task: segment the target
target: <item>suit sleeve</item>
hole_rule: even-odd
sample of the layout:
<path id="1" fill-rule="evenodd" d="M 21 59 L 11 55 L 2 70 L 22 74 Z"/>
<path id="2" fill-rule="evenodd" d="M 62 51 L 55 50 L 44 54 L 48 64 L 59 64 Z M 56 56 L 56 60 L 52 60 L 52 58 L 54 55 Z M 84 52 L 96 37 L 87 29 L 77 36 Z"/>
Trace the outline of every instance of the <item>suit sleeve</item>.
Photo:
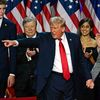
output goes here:
<path id="1" fill-rule="evenodd" d="M 92 79 L 92 78 L 90 71 L 90 67 L 89 69 L 90 65 L 88 61 L 84 56 L 81 43 L 80 40 L 81 39 L 78 39 L 79 43 L 79 52 L 78 50 L 79 54 L 79 70 L 84 78 L 86 79 L 84 80 Z"/>
<path id="2" fill-rule="evenodd" d="M 10 54 L 9 60 L 10 72 L 9 73 L 15 74 L 16 62 L 16 48 L 14 47 L 9 47 L 9 56 Z M 10 33 L 9 34 L 9 39 L 11 40 L 15 40 L 17 36 L 17 31 L 15 23 L 14 25 L 13 23 L 9 29 Z"/>

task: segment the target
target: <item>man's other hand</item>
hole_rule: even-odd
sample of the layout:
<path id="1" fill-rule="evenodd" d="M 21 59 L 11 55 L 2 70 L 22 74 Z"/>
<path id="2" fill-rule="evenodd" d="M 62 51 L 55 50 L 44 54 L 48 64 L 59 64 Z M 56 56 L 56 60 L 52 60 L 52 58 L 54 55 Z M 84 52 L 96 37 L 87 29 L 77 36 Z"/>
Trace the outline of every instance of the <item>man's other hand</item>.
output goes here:
<path id="1" fill-rule="evenodd" d="M 93 89 L 94 87 L 94 83 L 92 79 L 90 79 L 86 81 L 86 84 L 87 88 Z"/>

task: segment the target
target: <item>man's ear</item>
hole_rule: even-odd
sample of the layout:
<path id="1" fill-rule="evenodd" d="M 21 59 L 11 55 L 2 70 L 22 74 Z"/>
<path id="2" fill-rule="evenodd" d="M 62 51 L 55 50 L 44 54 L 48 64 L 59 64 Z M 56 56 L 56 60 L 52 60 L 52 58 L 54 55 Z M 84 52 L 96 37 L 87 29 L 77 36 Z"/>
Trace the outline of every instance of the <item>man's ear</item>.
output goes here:
<path id="1" fill-rule="evenodd" d="M 62 32 L 65 32 L 65 29 L 67 28 L 63 27 L 62 28 Z"/>

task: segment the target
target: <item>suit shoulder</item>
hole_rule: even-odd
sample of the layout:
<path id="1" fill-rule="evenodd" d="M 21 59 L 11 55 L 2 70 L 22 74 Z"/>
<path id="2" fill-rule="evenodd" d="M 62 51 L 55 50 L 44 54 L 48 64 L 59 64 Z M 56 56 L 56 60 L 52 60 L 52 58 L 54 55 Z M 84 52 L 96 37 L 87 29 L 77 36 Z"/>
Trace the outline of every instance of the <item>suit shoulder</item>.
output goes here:
<path id="1" fill-rule="evenodd" d="M 4 18 L 5 22 L 9 25 L 14 25 L 15 27 L 15 22 L 14 24 L 11 20 Z"/>
<path id="2" fill-rule="evenodd" d="M 50 32 L 38 32 L 39 35 L 45 35 L 49 33 Z"/>
<path id="3" fill-rule="evenodd" d="M 46 33 L 43 32 L 37 32 L 37 36 L 42 36 Z"/>
<path id="4" fill-rule="evenodd" d="M 25 38 L 26 37 L 25 33 L 21 33 L 17 35 L 17 39 Z"/>
<path id="5" fill-rule="evenodd" d="M 67 32 L 65 33 L 72 38 L 79 38 L 79 35 L 77 33 Z"/>
<path id="6" fill-rule="evenodd" d="M 37 36 L 43 37 L 48 36 L 50 32 L 41 32 L 37 34 L 39 35 Z"/>

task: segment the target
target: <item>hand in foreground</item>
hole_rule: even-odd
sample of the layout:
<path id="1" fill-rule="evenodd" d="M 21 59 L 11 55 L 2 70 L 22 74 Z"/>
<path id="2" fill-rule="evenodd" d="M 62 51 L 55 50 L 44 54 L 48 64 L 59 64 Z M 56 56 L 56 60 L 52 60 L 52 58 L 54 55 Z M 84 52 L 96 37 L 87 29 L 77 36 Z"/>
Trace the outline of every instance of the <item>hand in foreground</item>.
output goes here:
<path id="1" fill-rule="evenodd" d="M 15 81 L 15 76 L 9 75 L 7 85 L 8 87 L 12 87 L 14 85 Z"/>
<path id="2" fill-rule="evenodd" d="M 92 50 L 89 54 L 89 52 L 85 52 L 84 55 L 87 59 L 91 57 L 92 54 Z"/>
<path id="3" fill-rule="evenodd" d="M 94 83 L 92 79 L 90 79 L 86 81 L 86 84 L 87 88 L 93 89 L 94 87 Z"/>
<path id="4" fill-rule="evenodd" d="M 3 42 L 5 47 L 9 47 L 12 46 L 17 45 L 16 41 L 14 40 L 2 40 L 2 42 Z"/>
<path id="5" fill-rule="evenodd" d="M 34 56 L 35 54 L 36 56 L 36 50 L 32 49 L 34 50 L 29 50 L 31 49 L 27 48 L 26 55 L 28 55 L 30 57 Z"/>

